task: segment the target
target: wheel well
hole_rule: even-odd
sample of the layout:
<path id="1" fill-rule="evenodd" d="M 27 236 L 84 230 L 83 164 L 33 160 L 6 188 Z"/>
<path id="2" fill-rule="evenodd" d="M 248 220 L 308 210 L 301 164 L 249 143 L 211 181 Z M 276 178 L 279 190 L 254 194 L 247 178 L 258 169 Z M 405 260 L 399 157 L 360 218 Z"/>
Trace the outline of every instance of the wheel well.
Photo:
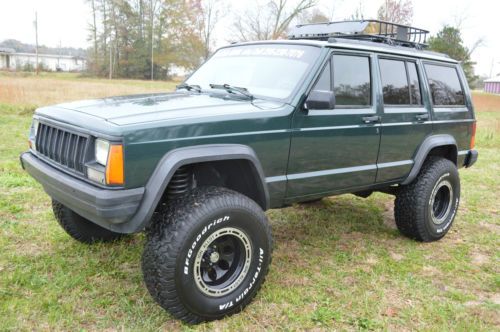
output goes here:
<path id="1" fill-rule="evenodd" d="M 457 147 L 454 145 L 442 145 L 444 146 L 439 146 L 435 147 L 428 152 L 427 158 L 431 156 L 436 156 L 443 157 L 449 160 L 455 164 L 456 166 L 457 164 Z"/>
<path id="2" fill-rule="evenodd" d="M 251 161 L 243 159 L 235 159 L 233 160 L 212 161 L 190 164 L 179 167 L 169 183 L 164 193 L 161 201 L 164 202 L 172 197 L 171 190 L 171 185 L 175 180 L 176 174 L 180 173 L 185 174 L 186 171 L 189 172 L 191 180 L 188 187 L 211 186 L 215 186 L 224 187 L 238 192 L 254 200 L 263 210 L 267 210 L 267 202 L 265 190 L 259 174 L 257 170 Z"/>

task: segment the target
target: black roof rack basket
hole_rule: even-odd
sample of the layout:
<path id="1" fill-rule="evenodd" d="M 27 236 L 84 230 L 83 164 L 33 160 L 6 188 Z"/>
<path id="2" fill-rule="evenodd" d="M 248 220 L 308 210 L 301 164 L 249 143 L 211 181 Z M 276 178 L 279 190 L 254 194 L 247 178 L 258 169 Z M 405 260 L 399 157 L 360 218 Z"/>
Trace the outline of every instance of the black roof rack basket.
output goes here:
<path id="1" fill-rule="evenodd" d="M 292 29 L 288 37 L 290 39 L 301 39 L 328 40 L 331 38 L 340 38 L 373 41 L 402 46 L 419 48 L 419 49 L 427 47 L 427 36 L 429 31 L 401 24 L 372 19 L 365 20 L 343 21 L 298 25 Z"/>

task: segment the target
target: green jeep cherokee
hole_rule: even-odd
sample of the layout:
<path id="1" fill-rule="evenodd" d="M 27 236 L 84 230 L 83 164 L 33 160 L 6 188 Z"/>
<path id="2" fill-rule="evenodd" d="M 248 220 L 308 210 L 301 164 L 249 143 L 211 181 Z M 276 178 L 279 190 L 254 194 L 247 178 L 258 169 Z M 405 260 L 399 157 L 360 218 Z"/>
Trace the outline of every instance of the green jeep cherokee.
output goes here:
<path id="1" fill-rule="evenodd" d="M 30 149 L 20 157 L 25 170 L 41 183 L 50 197 L 56 219 L 69 235 L 81 242 L 111 241 L 131 233 L 147 231 L 147 239 L 142 259 L 144 281 L 152 297 L 175 317 L 191 323 L 221 318 L 242 310 L 258 292 L 268 271 L 272 249 L 271 231 L 264 210 L 351 192 L 364 197 L 376 190 L 395 195 L 395 218 L 397 226 L 403 235 L 424 242 L 439 240 L 449 231 L 457 212 L 460 196 L 459 168 L 472 166 L 479 155 L 474 149 L 475 117 L 467 82 L 459 64 L 446 56 L 422 50 L 422 43 L 414 41 L 427 31 L 376 21 L 359 21 L 297 26 L 288 40 L 234 44 L 220 49 L 172 93 L 118 97 L 69 103 L 37 109 L 29 135 Z M 364 33 L 374 27 L 378 33 Z"/>

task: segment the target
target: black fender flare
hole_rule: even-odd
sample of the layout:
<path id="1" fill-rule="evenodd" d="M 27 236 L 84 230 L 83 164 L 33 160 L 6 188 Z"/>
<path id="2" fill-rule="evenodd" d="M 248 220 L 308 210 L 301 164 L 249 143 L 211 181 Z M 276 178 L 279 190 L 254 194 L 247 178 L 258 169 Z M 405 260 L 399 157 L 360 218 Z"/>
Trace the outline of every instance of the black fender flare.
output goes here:
<path id="1" fill-rule="evenodd" d="M 455 150 L 457 151 L 457 144 L 455 139 L 453 136 L 445 134 L 439 134 L 430 136 L 425 139 L 418 149 L 413 159 L 414 163 L 412 168 L 409 174 L 405 180 L 400 184 L 405 185 L 411 183 L 415 179 L 419 172 L 430 151 L 435 148 L 441 146 L 447 146 L 451 145 L 455 146 Z M 456 161 L 457 156 L 455 156 L 455 165 Z"/>
<path id="2" fill-rule="evenodd" d="M 180 167 L 188 164 L 213 161 L 232 160 L 248 160 L 253 167 L 254 175 L 258 178 L 256 182 L 261 197 L 261 201 L 257 203 L 266 211 L 269 207 L 269 194 L 263 170 L 260 162 L 253 149 L 246 145 L 234 144 L 209 144 L 175 149 L 170 151 L 161 158 L 146 185 L 143 198 L 139 208 L 132 218 L 127 222 L 119 226 L 122 232 L 130 233 L 139 231 L 145 228 L 149 223 L 153 213 L 160 200 L 163 193 L 176 170 Z"/>

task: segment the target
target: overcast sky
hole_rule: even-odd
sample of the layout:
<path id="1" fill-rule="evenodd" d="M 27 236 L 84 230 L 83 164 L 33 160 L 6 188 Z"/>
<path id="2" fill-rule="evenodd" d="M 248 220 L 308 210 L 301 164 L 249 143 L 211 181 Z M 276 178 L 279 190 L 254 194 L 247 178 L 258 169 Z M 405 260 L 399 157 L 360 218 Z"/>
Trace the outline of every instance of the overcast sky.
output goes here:
<path id="1" fill-rule="evenodd" d="M 91 17 L 88 4 L 83 0 L 2 0 L 2 5 L 0 11 L 0 41 L 6 39 L 16 39 L 26 43 L 34 43 L 35 39 L 33 24 L 35 10 L 38 11 L 39 29 L 39 43 L 48 46 L 69 46 L 86 48 L 88 44 L 88 23 Z M 500 19 L 500 0 L 414 0 L 414 26 L 436 32 L 445 24 L 453 24 L 461 21 L 463 35 L 466 45 L 471 45 L 479 38 L 484 38 L 484 45 L 476 50 L 472 59 L 477 62 L 476 73 L 481 75 L 500 74 L 500 39 L 497 25 Z M 320 0 L 319 9 L 332 14 L 333 20 L 342 20 L 351 15 L 359 5 L 360 1 L 352 0 Z M 365 0 L 361 2 L 365 18 L 374 18 L 378 8 L 385 0 Z M 221 22 L 217 34 L 218 45 L 226 43 L 229 37 L 224 33 L 230 25 L 227 19 Z M 227 0 L 231 3 L 232 10 L 241 10 L 248 6 L 255 6 L 257 0 L 245 0 L 231 1 Z"/>

